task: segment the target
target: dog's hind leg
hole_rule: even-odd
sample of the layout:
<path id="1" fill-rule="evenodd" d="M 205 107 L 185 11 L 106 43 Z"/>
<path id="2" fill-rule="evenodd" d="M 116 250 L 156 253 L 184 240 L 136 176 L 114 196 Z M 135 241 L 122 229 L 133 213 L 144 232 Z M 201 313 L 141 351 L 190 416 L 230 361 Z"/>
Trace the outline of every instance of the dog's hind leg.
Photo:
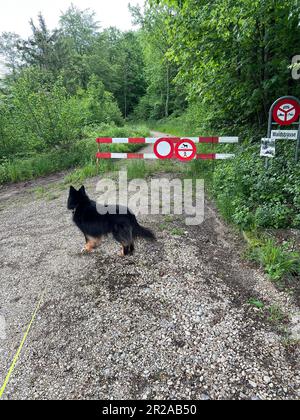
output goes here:
<path id="1" fill-rule="evenodd" d="M 122 247 L 121 256 L 125 256 L 132 255 L 134 249 L 133 240 L 133 236 L 132 227 L 129 225 L 115 225 L 114 229 L 113 234 L 114 239 L 122 245 Z"/>
<path id="2" fill-rule="evenodd" d="M 133 255 L 135 251 L 135 246 L 133 241 L 130 245 L 130 255 Z"/>
<path id="3" fill-rule="evenodd" d="M 129 244 L 129 245 L 127 244 L 123 245 L 122 243 L 122 249 L 121 256 L 130 256 L 134 254 L 134 244 Z"/>

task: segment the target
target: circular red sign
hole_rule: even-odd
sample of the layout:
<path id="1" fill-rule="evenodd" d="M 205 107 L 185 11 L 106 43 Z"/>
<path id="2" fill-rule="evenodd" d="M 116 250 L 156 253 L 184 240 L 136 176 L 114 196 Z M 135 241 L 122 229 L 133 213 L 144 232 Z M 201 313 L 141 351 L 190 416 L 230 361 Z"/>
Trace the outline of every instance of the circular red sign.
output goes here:
<path id="1" fill-rule="evenodd" d="M 167 138 L 160 138 L 154 145 L 154 152 L 157 158 L 160 159 L 170 159 L 173 157 L 174 153 L 174 144 Z"/>
<path id="2" fill-rule="evenodd" d="M 175 149 L 175 154 L 177 158 L 178 159 L 182 161 L 190 161 L 194 159 L 197 153 L 197 148 L 194 142 L 190 140 L 186 139 L 188 140 L 182 140 L 178 143 L 176 144 Z"/>
<path id="3" fill-rule="evenodd" d="M 283 99 L 274 107 L 273 114 L 273 118 L 279 125 L 284 126 L 290 125 L 298 121 L 300 113 L 300 107 L 297 101 L 292 99 Z"/>

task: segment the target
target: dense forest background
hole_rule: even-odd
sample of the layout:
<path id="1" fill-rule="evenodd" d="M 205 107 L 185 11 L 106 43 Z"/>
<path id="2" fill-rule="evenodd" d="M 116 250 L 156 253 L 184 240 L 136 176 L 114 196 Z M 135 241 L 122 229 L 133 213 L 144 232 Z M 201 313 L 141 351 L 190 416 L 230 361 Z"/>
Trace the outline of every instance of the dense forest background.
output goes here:
<path id="1" fill-rule="evenodd" d="M 279 144 L 279 153 L 267 172 L 259 155 L 260 138 L 265 136 L 269 106 L 281 95 L 300 95 L 300 82 L 292 78 L 290 68 L 293 56 L 300 53 L 300 2 L 296 0 L 285 1 L 269 0 L 147 0 L 144 10 L 131 6 L 132 17 L 136 25 L 137 31 L 121 32 L 114 28 L 102 30 L 93 12 L 89 10 L 82 11 L 73 6 L 60 17 L 59 26 L 54 30 L 48 30 L 46 17 L 41 16 L 31 21 L 31 36 L 26 40 L 13 33 L 2 33 L 0 40 L 0 53 L 4 58 L 9 72 L 1 82 L 0 95 L 0 182 L 17 181 L 73 166 L 92 164 L 95 149 L 94 140 L 96 136 L 148 135 L 147 127 L 160 129 L 179 135 L 227 134 L 241 136 L 242 144 L 234 161 L 223 163 L 215 169 L 213 185 L 216 199 L 223 214 L 242 228 L 300 226 L 300 166 L 293 160 L 294 144 Z"/>

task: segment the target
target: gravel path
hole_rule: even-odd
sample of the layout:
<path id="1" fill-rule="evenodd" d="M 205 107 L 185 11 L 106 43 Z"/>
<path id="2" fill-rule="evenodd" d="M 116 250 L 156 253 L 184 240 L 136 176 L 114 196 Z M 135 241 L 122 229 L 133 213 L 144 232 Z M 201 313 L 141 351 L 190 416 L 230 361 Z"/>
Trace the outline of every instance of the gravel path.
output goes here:
<path id="1" fill-rule="evenodd" d="M 20 194 L 3 203 L 0 212 L 0 271 L 1 285 L 0 308 L 0 386 L 3 381 L 42 291 L 46 289 L 44 301 L 23 350 L 4 397 L 10 399 L 269 399 L 300 399 L 299 347 L 287 339 L 291 325 L 288 320 L 272 321 L 247 303 L 250 298 L 260 299 L 268 306 L 279 308 L 296 320 L 299 309 L 287 292 L 279 292 L 261 272 L 249 266 L 241 257 L 242 249 L 239 239 L 223 224 L 210 202 L 206 202 L 206 220 L 200 227 L 186 227 L 183 217 L 170 218 L 151 216 L 139 218 L 142 223 L 157 233 L 158 243 L 138 242 L 136 256 L 125 259 L 118 257 L 119 247 L 111 240 L 106 240 L 97 252 L 83 257 L 79 252 L 83 244 L 82 236 L 73 225 L 66 209 L 67 192 L 58 189 L 54 195 L 38 199 L 32 193 Z M 88 191 L 94 196 L 96 179 L 92 179 L 87 184 Z"/>

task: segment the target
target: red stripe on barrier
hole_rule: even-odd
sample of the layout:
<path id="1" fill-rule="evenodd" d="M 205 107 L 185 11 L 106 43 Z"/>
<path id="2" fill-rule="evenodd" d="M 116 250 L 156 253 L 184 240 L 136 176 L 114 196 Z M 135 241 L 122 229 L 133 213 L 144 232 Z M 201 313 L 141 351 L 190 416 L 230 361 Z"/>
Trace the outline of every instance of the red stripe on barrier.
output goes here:
<path id="1" fill-rule="evenodd" d="M 166 138 L 166 140 L 168 140 L 173 143 L 175 144 L 180 142 L 181 140 L 181 138 Z"/>
<path id="2" fill-rule="evenodd" d="M 131 153 L 127 153 L 127 158 L 130 159 L 142 159 L 144 158 L 144 154 Z"/>
<path id="3" fill-rule="evenodd" d="M 212 160 L 216 159 L 216 154 L 197 154 L 196 157 L 196 159 L 207 160 Z"/>
<path id="4" fill-rule="evenodd" d="M 219 143 L 219 137 L 200 137 L 199 140 L 200 144 L 201 143 L 216 144 Z"/>
<path id="5" fill-rule="evenodd" d="M 112 138 L 97 138 L 96 141 L 97 143 L 108 144 L 108 143 L 112 143 Z"/>
<path id="6" fill-rule="evenodd" d="M 111 153 L 97 153 L 96 156 L 97 159 L 110 159 L 111 157 Z"/>
<path id="7" fill-rule="evenodd" d="M 146 143 L 146 139 L 144 138 L 129 138 L 128 141 L 128 143 L 133 144 L 141 144 Z"/>

